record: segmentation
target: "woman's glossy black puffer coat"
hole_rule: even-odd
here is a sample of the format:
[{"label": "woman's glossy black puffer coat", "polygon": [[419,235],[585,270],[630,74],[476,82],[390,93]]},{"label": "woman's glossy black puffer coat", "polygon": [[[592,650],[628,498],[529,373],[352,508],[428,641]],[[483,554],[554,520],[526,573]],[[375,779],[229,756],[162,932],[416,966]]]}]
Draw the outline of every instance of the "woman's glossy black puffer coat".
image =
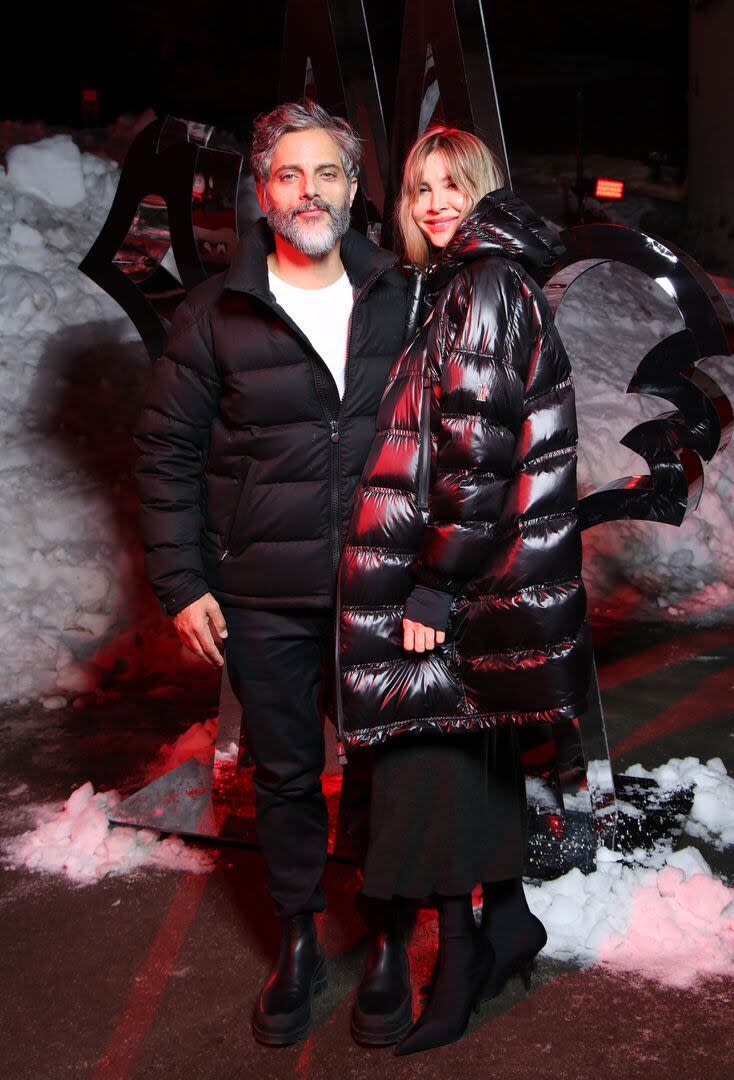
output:
[{"label": "woman's glossy black puffer coat", "polygon": [[[585,708],[591,658],[581,566],[581,540],[577,514],[575,401],[570,366],[543,293],[530,274],[544,278],[562,250],[557,236],[505,187],[484,197],[461,225],[427,281],[432,313],[393,367],[377,414],[376,435],[361,478],[340,567],[336,651],[339,672],[337,724],[346,747],[376,744],[398,733],[482,728],[505,722],[552,721],[576,716]],[[445,643],[422,654],[403,650],[402,623],[406,601],[416,584],[453,594]]]}]

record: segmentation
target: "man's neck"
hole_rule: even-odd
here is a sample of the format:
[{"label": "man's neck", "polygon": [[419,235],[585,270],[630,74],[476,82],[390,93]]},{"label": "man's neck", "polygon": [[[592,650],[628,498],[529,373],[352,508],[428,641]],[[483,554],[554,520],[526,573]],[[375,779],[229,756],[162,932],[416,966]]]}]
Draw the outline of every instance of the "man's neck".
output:
[{"label": "man's neck", "polygon": [[286,283],[304,289],[321,289],[333,284],[345,273],[340,253],[340,241],[325,255],[316,257],[307,255],[299,251],[276,233],[275,238],[275,250],[268,255],[267,260],[269,270]]}]

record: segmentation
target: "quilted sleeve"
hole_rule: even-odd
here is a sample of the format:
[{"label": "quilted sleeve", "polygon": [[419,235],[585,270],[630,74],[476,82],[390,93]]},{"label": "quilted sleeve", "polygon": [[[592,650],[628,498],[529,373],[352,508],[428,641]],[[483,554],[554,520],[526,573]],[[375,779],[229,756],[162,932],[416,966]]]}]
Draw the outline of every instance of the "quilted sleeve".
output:
[{"label": "quilted sleeve", "polygon": [[174,615],[210,590],[205,579],[199,543],[201,520],[201,487],[203,462],[207,454],[212,421],[218,410],[220,382],[214,361],[206,310],[196,312],[185,299],[175,311],[169,332],[165,351],[154,364],[144,403],[134,434],[138,453],[135,472],[140,501],[140,520],[147,576],[166,613]]},{"label": "quilted sleeve", "polygon": [[557,547],[558,573],[580,573],[580,546],[576,509],[576,414],[570,365],[542,291],[515,265],[499,259],[486,259],[482,265],[457,275],[449,288],[444,311],[455,331],[446,334],[432,422],[438,447],[432,472],[428,523],[412,567],[417,583],[415,591],[426,588],[455,597],[480,575],[485,589],[503,591],[546,577],[557,534],[572,535]]}]

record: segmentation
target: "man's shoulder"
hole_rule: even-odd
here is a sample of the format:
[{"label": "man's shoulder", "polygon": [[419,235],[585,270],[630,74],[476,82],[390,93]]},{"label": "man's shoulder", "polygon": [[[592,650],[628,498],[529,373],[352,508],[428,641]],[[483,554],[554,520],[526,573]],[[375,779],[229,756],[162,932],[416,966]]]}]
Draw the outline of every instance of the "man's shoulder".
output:
[{"label": "man's shoulder", "polygon": [[191,288],[186,295],[186,302],[192,314],[196,318],[202,317],[214,303],[218,301],[224,289],[224,283],[227,271],[222,271],[210,277]]}]

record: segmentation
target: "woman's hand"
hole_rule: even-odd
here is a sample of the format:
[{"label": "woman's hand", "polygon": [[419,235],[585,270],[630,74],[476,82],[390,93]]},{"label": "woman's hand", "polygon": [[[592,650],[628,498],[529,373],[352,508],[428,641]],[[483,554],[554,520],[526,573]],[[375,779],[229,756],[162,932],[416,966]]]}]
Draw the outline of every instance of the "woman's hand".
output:
[{"label": "woman's hand", "polygon": [[442,644],[445,640],[445,632],[425,625],[404,617],[402,621],[403,631],[403,646],[406,651],[422,652],[433,649],[436,644]]}]

